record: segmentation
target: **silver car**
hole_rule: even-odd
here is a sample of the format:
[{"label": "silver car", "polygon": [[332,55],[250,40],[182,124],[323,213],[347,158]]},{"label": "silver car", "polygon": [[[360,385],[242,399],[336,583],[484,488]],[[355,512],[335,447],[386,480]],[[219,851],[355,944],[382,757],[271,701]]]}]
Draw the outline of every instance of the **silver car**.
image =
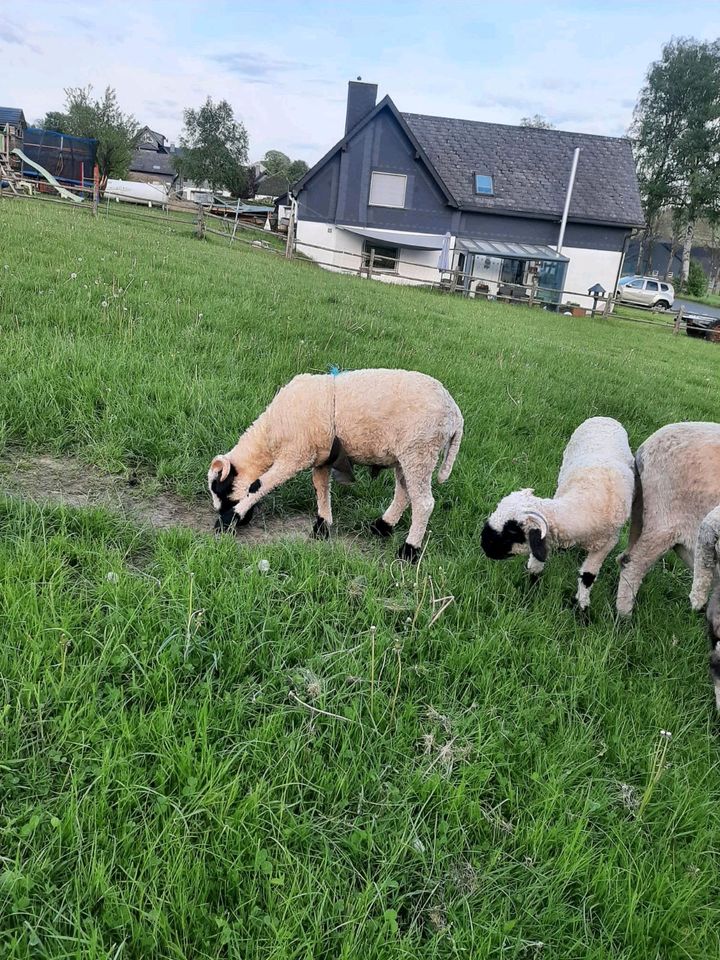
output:
[{"label": "silver car", "polygon": [[669,309],[673,305],[675,294],[672,284],[662,281],[657,278],[636,276],[623,278],[619,281],[615,298],[625,303],[660,309]]}]

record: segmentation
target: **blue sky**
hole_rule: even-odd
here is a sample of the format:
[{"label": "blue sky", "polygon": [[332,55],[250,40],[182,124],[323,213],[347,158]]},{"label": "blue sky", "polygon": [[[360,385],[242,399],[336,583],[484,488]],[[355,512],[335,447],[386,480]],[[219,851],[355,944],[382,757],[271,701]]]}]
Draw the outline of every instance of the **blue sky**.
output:
[{"label": "blue sky", "polygon": [[62,108],[64,87],[92,83],[96,89],[115,86],[123,108],[176,142],[180,137],[183,107],[199,105],[207,95],[228,100],[249,131],[251,160],[273,147],[313,163],[342,135],[347,81],[359,77],[379,84],[379,97],[389,93],[400,110],[516,124],[523,115],[541,113],[563,129],[617,135],[625,133],[648,64],[659,56],[662,44],[672,36],[689,35],[704,39],[720,37],[720,4],[715,0],[595,2],[577,0],[464,2],[427,0],[359,3],[355,0],[279,2],[206,2],[154,0],[92,3],[39,0],[21,7],[4,3],[0,9],[1,105],[22,107],[31,123],[50,109]]}]

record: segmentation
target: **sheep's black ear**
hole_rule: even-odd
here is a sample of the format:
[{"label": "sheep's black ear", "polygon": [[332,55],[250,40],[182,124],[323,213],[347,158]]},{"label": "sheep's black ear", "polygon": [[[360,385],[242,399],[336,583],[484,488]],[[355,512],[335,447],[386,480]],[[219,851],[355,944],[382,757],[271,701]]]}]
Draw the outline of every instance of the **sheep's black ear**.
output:
[{"label": "sheep's black ear", "polygon": [[539,562],[544,563],[547,558],[547,546],[546,539],[542,537],[539,529],[534,527],[529,530],[528,539],[530,550],[534,558]]}]

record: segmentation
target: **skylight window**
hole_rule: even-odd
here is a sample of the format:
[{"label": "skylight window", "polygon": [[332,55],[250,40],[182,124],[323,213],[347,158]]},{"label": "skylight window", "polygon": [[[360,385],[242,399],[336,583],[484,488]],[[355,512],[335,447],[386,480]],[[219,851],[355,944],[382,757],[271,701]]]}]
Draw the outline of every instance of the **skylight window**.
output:
[{"label": "skylight window", "polygon": [[493,180],[493,176],[481,174],[475,174],[475,193],[479,195],[494,195]]}]

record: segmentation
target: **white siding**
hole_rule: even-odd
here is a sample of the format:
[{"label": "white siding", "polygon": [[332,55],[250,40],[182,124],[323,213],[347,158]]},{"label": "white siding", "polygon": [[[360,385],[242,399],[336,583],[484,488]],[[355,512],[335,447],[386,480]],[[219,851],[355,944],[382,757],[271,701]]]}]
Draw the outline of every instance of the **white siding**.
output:
[{"label": "white siding", "polygon": [[563,247],[563,255],[569,258],[563,295],[563,302],[575,302],[586,308],[592,307],[593,298],[587,295],[587,290],[599,282],[609,294],[614,292],[614,286],[622,256],[621,252],[604,251],[582,248]]},{"label": "white siding", "polygon": [[[330,223],[320,223],[299,220],[296,230],[296,249],[329,270],[360,274],[363,258],[364,237],[342,229]],[[399,261],[396,273],[380,272],[373,273],[373,278],[386,282],[402,284],[437,284],[441,278],[437,267],[440,250],[422,250],[399,246]],[[417,234],[407,234],[413,237]]]}]

